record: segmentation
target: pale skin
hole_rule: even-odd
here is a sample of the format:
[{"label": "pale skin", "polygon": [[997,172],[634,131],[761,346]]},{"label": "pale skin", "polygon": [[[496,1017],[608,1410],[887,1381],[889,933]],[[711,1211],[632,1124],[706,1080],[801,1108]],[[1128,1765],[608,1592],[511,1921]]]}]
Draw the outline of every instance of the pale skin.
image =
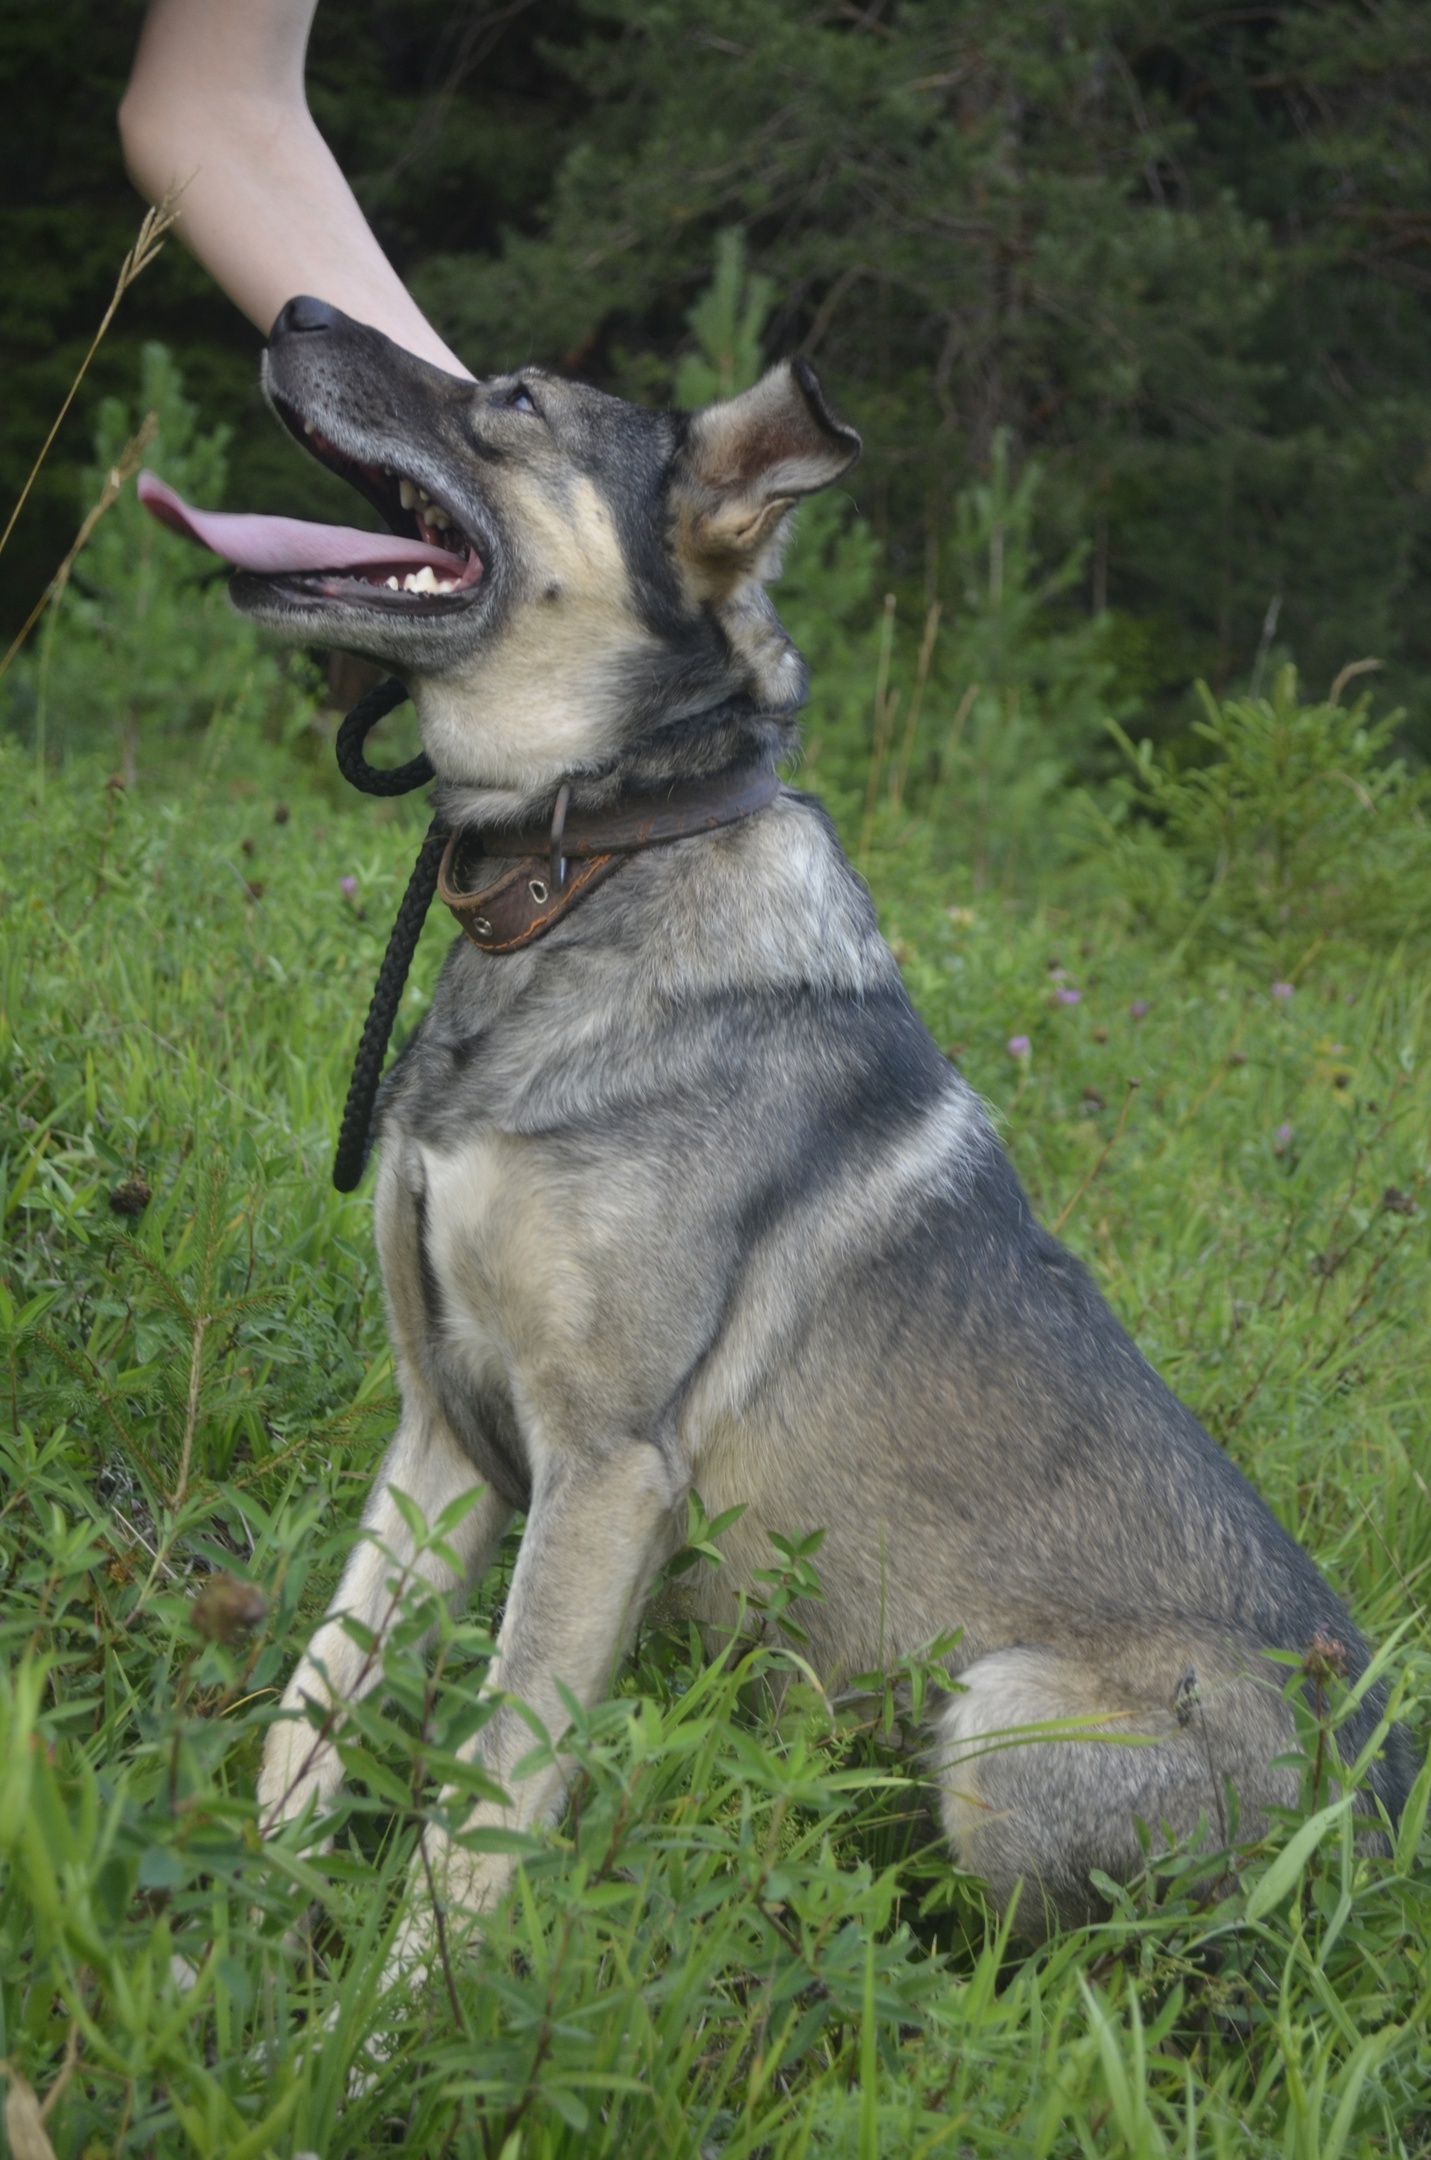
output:
[{"label": "pale skin", "polygon": [[470,372],[433,330],[384,254],[306,106],[304,61],[316,0],[150,0],[133,70],[119,112],[120,135],[130,176],[151,203],[180,187],[178,233],[229,295],[265,336],[285,302],[299,293],[319,297],[447,371],[470,379]]}]

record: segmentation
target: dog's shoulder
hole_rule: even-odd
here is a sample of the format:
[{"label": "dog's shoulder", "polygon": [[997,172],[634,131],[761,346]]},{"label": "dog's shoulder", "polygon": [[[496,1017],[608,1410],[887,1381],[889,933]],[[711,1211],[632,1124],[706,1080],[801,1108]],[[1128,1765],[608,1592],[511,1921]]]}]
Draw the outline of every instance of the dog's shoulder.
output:
[{"label": "dog's shoulder", "polygon": [[827,811],[815,797],[786,786],[767,811],[728,831],[646,856],[611,893],[610,912],[625,935],[640,940],[647,979],[656,995],[675,1001],[729,994],[847,997],[877,996],[899,984],[898,969],[880,930],[868,891],[847,860]]},{"label": "dog's shoulder", "polygon": [[482,1121],[527,1131],[608,1120],[629,1106],[678,1101],[744,1102],[747,1139],[789,1117],[817,1118],[832,1140],[882,1142],[956,1099],[966,1130],[983,1120],[977,1100],[935,1045],[913,1007],[864,885],[849,864],[827,812],[812,796],[787,787],[766,810],[728,829],[648,851],[631,859],[547,938],[525,951],[494,959],[459,939],[448,956],[429,1012],[385,1090],[383,1113],[444,1147]]}]

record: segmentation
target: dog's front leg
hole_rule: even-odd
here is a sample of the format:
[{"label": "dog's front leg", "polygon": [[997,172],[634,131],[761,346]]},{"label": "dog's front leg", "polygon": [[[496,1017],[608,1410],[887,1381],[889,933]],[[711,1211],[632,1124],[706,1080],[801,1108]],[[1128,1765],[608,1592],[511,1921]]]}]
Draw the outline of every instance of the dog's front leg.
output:
[{"label": "dog's front leg", "polygon": [[[545,1464],[539,1473],[487,1688],[505,1698],[517,1698],[555,1741],[570,1722],[561,1689],[586,1708],[602,1698],[629,1638],[652,1578],[671,1548],[679,1481],[655,1445],[632,1441],[596,1459]],[[554,1757],[524,1777],[516,1776],[517,1765],[538,1746],[531,1723],[510,1700],[502,1700],[468,1750],[507,1795],[507,1804],[484,1801],[469,1815],[464,1830],[525,1830],[554,1817],[565,1791],[566,1771]],[[423,1956],[431,1941],[431,1914],[426,1903],[429,1882],[461,1933],[504,1889],[515,1864],[510,1855],[472,1851],[428,1831],[413,1886],[414,1905],[394,1952],[399,1971]]]},{"label": "dog's front leg", "polygon": [[[416,1554],[412,1534],[392,1498],[394,1486],[414,1502],[430,1525],[451,1502],[481,1483],[440,1414],[428,1404],[408,1400],[365,1513],[363,1533],[352,1552],[328,1612],[288,1684],[277,1721],[268,1730],[258,1785],[260,1820],[266,1835],[313,1804],[320,1815],[339,1789],[343,1771],[334,1742],[343,1703],[362,1699],[381,1679],[383,1642],[399,1612],[401,1585],[414,1576],[441,1592],[470,1586],[494,1552],[512,1511],[490,1488],[484,1491],[447,1540],[458,1570],[431,1550]],[[371,1646],[358,1643],[343,1623],[350,1616],[372,1636]],[[312,1722],[308,1706],[316,1703],[325,1714],[319,1727]]]}]

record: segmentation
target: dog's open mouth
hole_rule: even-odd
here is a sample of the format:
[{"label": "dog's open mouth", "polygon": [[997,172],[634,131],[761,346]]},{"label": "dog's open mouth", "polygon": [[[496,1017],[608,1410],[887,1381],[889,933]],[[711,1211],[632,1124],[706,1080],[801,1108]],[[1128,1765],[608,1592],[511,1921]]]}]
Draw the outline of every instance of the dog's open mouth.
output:
[{"label": "dog's open mouth", "polygon": [[139,474],[139,499],[160,522],[222,556],[237,569],[265,579],[300,600],[319,603],[337,601],[383,610],[427,612],[463,602],[478,587],[485,563],[454,517],[412,478],[388,468],[351,459],[305,424],[300,438],[320,461],[360,488],[394,528],[389,535],[280,517],[197,510],[150,472]]}]

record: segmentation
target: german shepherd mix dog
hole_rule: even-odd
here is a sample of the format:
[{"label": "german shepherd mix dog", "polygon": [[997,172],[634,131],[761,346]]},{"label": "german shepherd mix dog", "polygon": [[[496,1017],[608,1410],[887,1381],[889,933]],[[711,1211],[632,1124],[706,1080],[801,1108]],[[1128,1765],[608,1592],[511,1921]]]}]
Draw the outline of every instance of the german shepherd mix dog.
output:
[{"label": "german shepherd mix dog", "polygon": [[[499,955],[457,938],[428,1014],[384,1088],[375,1219],[403,1409],[341,1585],[270,1730],[259,1793],[270,1822],[325,1808],[340,1783],[340,1760],[307,1708],[340,1704],[375,1675],[341,1616],[379,1630],[412,1539],[392,1487],[433,1518],[458,1495],[481,1488],[455,1539],[463,1588],[479,1578],[515,1510],[527,1519],[489,1683],[501,1703],[472,1745],[510,1805],[482,1804],[470,1827],[530,1828],[561,1806],[560,1767],[514,1776],[533,1739],[515,1696],[561,1737],[563,1690],[589,1705],[607,1688],[655,1575],[683,1542],[692,1488],[712,1515],[742,1503],[721,1570],[698,1571],[697,1618],[729,1629],[776,1532],[823,1531],[822,1596],[799,1612],[815,1666],[829,1679],[884,1666],[957,1629],[931,1760],[956,1858],[1032,1938],[1100,1911],[1090,1871],[1125,1877],[1143,1863],[1138,1830],[1181,1840],[1225,1828],[1231,1786],[1244,1832],[1299,1791],[1283,1653],[1335,1638],[1354,1682],[1369,1655],[1340,1601],[1230,1460],[1142,1358],[1079,1263],[1039,1224],[977,1098],[915,1014],[863,888],[817,800],[768,777],[764,808],[630,855],[542,936]],[[319,302],[299,299],[278,318],[265,359],[266,392],[295,436],[377,502],[398,539],[306,529],[287,555],[250,534],[226,543],[241,611],[294,637],[379,658],[410,684],[446,824],[469,835],[548,822],[564,785],[575,817],[773,767],[793,751],[806,676],[765,592],[793,504],[842,477],[861,448],[801,360],[776,365],[753,389],[695,414],[651,412],[535,369],[474,382],[451,378]],[[502,1889],[512,1862],[452,1845],[435,1870],[453,1907],[475,1916]],[[1391,1727],[1369,1777],[1373,1799],[1395,1819],[1415,1768],[1408,1735]],[[1385,1715],[1384,1689],[1369,1688],[1345,1728],[1360,1751]]]}]

